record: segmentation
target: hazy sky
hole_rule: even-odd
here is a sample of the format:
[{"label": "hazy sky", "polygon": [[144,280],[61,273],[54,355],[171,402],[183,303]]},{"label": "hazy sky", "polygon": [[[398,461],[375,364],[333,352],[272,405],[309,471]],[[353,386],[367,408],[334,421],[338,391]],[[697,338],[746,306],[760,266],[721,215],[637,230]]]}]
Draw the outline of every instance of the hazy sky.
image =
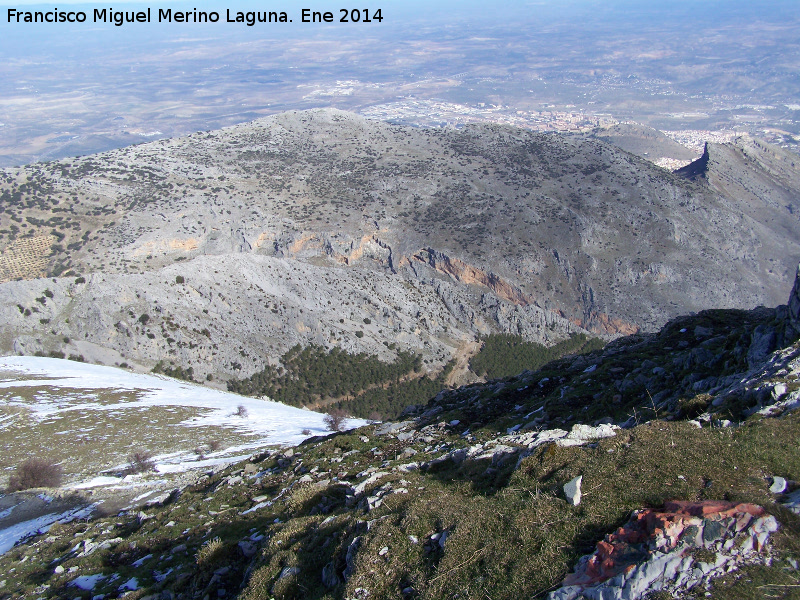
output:
[{"label": "hazy sky", "polygon": [[[754,20],[781,21],[783,15],[796,20],[797,0],[773,0],[756,2],[740,0],[532,0],[507,3],[488,2],[484,0],[384,0],[380,2],[360,1],[352,4],[352,8],[382,8],[384,22],[368,24],[302,24],[299,17],[301,8],[326,9],[338,13],[338,5],[349,5],[344,2],[333,4],[328,0],[202,0],[190,3],[183,0],[161,0],[129,2],[76,3],[71,0],[57,0],[50,4],[26,4],[31,0],[20,0],[0,8],[0,57],[6,60],[27,60],[36,56],[41,61],[54,54],[80,57],[82,51],[115,54],[122,58],[136,44],[169,44],[174,40],[209,36],[232,43],[270,38],[323,38],[331,40],[363,35],[385,40],[422,39],[438,40],[443,35],[478,35],[496,28],[535,35],[553,25],[567,26],[575,31],[586,30],[587,38],[613,31],[637,31],[641,27],[669,26],[670,21],[685,29],[687,23],[697,23],[699,28],[725,23],[749,23]],[[133,23],[117,27],[110,23],[92,23],[92,9],[96,7],[129,11],[143,7],[160,8],[214,10],[221,14],[221,22],[207,25],[179,23]],[[7,23],[8,7],[31,10],[85,10],[89,17],[84,24],[37,24]],[[224,23],[226,10],[285,10],[295,21],[291,24],[248,26]]]},{"label": "hazy sky", "polygon": [[[505,3],[476,0],[361,0],[351,3],[324,0],[163,0],[70,4],[71,0],[56,0],[50,5],[24,5],[24,0],[11,6],[23,10],[86,10],[87,23],[7,23],[8,4],[0,10],[0,148],[6,147],[7,165],[45,156],[65,131],[82,136],[119,134],[120,124],[109,121],[122,114],[148,131],[159,129],[173,135],[240,122],[273,111],[341,103],[347,110],[393,100],[415,86],[413,94],[437,99],[452,90],[448,101],[505,103],[528,107],[554,101],[569,106],[585,101],[625,120],[642,115],[641,104],[654,105],[645,114],[684,114],[688,108],[675,102],[717,94],[740,104],[787,104],[796,102],[796,65],[800,63],[797,0],[635,0],[533,0]],[[145,7],[157,9],[219,11],[221,18],[217,24],[179,23],[92,23],[92,9],[140,10]],[[301,8],[338,12],[340,7],[382,9],[383,23],[301,24]],[[295,23],[246,25],[225,22],[227,10],[285,10]],[[305,89],[310,85],[328,85],[341,79],[362,81],[351,102],[344,96],[315,96]],[[657,91],[634,84],[624,86],[626,97],[611,94],[604,77],[630,77],[661,82]],[[462,87],[430,81],[469,72],[473,82]],[[99,145],[76,148],[74,152],[98,151],[123,142],[103,139]],[[705,104],[692,107],[692,115],[718,109]],[[496,88],[485,82],[497,76]]]}]

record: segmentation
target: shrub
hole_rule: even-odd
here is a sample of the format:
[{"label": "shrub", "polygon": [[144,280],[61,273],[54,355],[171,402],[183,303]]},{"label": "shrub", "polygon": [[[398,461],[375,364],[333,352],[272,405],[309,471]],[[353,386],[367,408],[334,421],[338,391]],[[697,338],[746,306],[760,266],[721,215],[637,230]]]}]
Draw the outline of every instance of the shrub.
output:
[{"label": "shrub", "polygon": [[132,474],[149,472],[155,470],[155,463],[153,460],[151,453],[145,450],[139,450],[128,456],[129,465],[127,471],[127,472]]},{"label": "shrub", "polygon": [[336,432],[341,431],[344,427],[345,422],[348,417],[344,410],[336,408],[330,411],[323,419],[324,422],[328,430]]},{"label": "shrub", "polygon": [[220,537],[214,537],[214,538],[205,542],[198,551],[196,557],[196,561],[199,566],[207,566],[216,562],[222,555],[224,551],[224,545]]},{"label": "shrub", "polygon": [[182,284],[185,282],[185,278],[181,275],[177,275],[179,276],[176,276],[176,284]]},{"label": "shrub", "polygon": [[60,466],[45,459],[30,458],[18,466],[14,474],[9,478],[8,491],[16,491],[39,487],[57,487],[61,484],[62,478],[62,471]]},{"label": "shrub", "polygon": [[208,447],[210,451],[214,452],[219,450],[220,449],[222,445],[220,441],[216,440],[212,440],[207,442]]},{"label": "shrub", "polygon": [[86,281],[85,277],[81,276],[80,276],[76,278],[74,283],[77,284],[81,284],[86,283]]},{"label": "shrub", "polygon": [[312,435],[312,431],[310,429],[306,428],[301,431],[302,436],[303,435],[308,436]]},{"label": "shrub", "polygon": [[363,338],[364,334],[362,330],[359,330],[355,332],[356,337],[359,338]]},{"label": "shrub", "polygon": [[237,406],[237,410],[232,415],[237,416],[243,418],[245,418],[250,414],[245,406],[241,404]]},{"label": "shrub", "polygon": [[689,398],[681,398],[678,402],[678,407],[680,410],[680,416],[687,419],[693,419],[706,411],[710,405],[712,398],[709,394],[705,393]]}]

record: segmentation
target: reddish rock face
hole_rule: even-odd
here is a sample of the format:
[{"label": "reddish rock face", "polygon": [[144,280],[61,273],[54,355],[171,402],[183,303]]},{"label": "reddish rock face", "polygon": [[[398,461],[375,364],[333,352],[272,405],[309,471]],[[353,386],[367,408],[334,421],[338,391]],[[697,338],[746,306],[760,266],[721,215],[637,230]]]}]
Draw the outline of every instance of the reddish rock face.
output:
[{"label": "reddish rock face", "polygon": [[664,510],[665,513],[673,513],[692,516],[699,516],[718,515],[722,518],[732,516],[736,513],[743,512],[757,517],[765,514],[764,509],[756,505],[743,503],[738,504],[722,501],[705,501],[701,502],[681,501],[671,501],[665,503]]},{"label": "reddish rock face", "polygon": [[[648,509],[635,512],[627,523],[598,543],[595,553],[581,560],[575,572],[565,578],[563,585],[585,588],[599,584],[621,574],[629,574],[640,564],[648,560],[655,553],[663,554],[679,550],[683,552],[699,549],[717,549],[721,542],[735,537],[765,515],[764,508],[750,504],[738,504],[721,501],[690,502],[686,501],[673,501],[665,503],[663,510]],[[759,550],[763,544],[758,526],[754,529],[752,549]]]}]

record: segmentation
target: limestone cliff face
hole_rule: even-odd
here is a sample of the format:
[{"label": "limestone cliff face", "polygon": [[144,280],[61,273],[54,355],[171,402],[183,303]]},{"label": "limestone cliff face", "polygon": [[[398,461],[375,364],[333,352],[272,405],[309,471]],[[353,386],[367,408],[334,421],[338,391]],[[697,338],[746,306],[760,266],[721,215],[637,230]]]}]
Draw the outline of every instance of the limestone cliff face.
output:
[{"label": "limestone cliff face", "polygon": [[476,284],[486,287],[499,297],[509,302],[523,306],[530,304],[530,300],[518,289],[494,273],[487,273],[458,259],[452,258],[429,247],[413,255],[413,259],[426,263],[439,272],[452,276],[456,281],[466,284]]}]

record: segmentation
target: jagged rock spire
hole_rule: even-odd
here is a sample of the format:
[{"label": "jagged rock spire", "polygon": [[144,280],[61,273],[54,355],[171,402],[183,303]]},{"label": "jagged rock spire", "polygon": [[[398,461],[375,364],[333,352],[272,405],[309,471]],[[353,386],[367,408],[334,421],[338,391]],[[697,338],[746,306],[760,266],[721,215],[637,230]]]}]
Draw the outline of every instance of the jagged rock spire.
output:
[{"label": "jagged rock spire", "polygon": [[800,334],[800,264],[798,264],[795,280],[788,302],[789,316],[789,321],[793,328]]},{"label": "jagged rock spire", "polygon": [[706,142],[702,156],[688,165],[677,170],[674,173],[682,177],[693,181],[700,177],[704,177],[708,169],[708,165],[710,158],[708,141]]}]

